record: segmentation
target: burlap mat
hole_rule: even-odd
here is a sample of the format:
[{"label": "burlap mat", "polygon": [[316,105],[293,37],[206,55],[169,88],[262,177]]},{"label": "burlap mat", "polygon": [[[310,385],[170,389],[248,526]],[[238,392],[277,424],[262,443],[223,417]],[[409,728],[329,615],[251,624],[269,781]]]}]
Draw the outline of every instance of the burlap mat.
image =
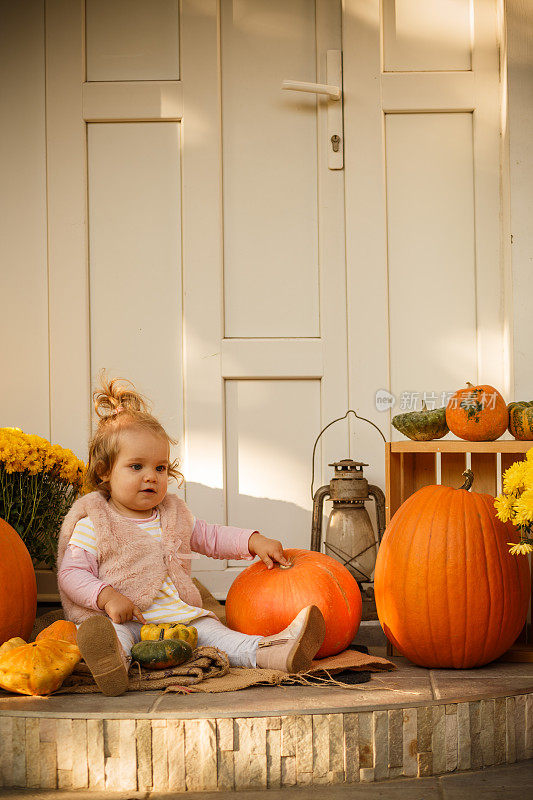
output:
[{"label": "burlap mat", "polygon": [[[153,671],[142,669],[136,661],[130,668],[128,691],[145,691],[162,690],[181,693],[204,692],[209,693],[235,691],[259,685],[326,685],[353,688],[345,678],[347,672],[382,672],[396,669],[395,665],[383,658],[371,656],[352,650],[347,650],[337,655],[312,662],[311,670],[302,674],[291,674],[269,669],[230,667],[227,654],[213,647],[199,647],[194,652],[192,659],[183,665],[165,670]],[[76,693],[93,693],[99,690],[85,664],[80,663],[55,694]],[[340,681],[334,677],[342,673]]]},{"label": "burlap mat", "polygon": [[[229,671],[229,664],[228,655],[214,647],[199,647],[194,652],[191,660],[179,666],[164,670],[148,670],[141,668],[137,662],[132,663],[129,673],[129,685],[127,691],[149,691],[170,689],[174,691],[187,691],[190,686],[201,682],[208,678],[213,680],[220,676],[225,676]],[[92,693],[100,691],[86,665],[82,662],[76,666],[74,671],[54,694],[75,693]]]},{"label": "burlap mat", "polygon": [[187,693],[200,692],[210,693],[235,691],[256,686],[302,685],[307,686],[334,686],[347,689],[361,689],[360,685],[352,685],[345,677],[348,672],[373,673],[397,670],[397,666],[386,659],[369,655],[353,650],[345,650],[340,654],[312,662],[310,670],[305,673],[291,674],[269,669],[230,667],[226,674],[216,677],[208,677],[199,684],[191,686],[184,690],[174,686],[167,687],[166,691],[171,692],[187,691]]}]

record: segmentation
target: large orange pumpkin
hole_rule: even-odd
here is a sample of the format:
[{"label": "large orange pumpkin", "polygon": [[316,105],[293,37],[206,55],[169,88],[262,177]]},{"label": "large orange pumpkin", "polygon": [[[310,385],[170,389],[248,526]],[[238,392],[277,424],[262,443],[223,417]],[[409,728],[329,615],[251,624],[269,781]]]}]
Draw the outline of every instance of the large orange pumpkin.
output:
[{"label": "large orange pumpkin", "polygon": [[71,621],[57,620],[44,629],[36,636],[35,641],[39,641],[45,639],[50,639],[69,642],[76,645],[77,643],[77,629],[75,624]]},{"label": "large orange pumpkin", "polygon": [[375,571],[375,597],[379,620],[390,642],[415,664],[431,668],[469,668],[481,666],[499,657],[514,643],[525,622],[529,603],[530,576],[527,558],[510,555],[507,542],[518,541],[518,534],[512,523],[501,523],[496,516],[493,496],[468,491],[474,475],[467,470],[465,484],[459,489],[433,485],[422,488],[409,497],[398,510],[387,527],[378,554]]},{"label": "large orange pumpkin", "polygon": [[225,605],[227,625],[231,628],[244,633],[268,636],[282,631],[302,609],[311,604],[318,606],[324,616],[326,627],[326,637],[316,657],[320,658],[341,652],[351,643],[360,625],[362,609],[361,594],[356,581],[347,569],[332,557],[316,552],[299,549],[285,549],[285,555],[291,563],[289,568],[276,564],[270,571],[263,562],[255,563],[243,571],[231,585]]},{"label": "large orange pumpkin", "polygon": [[489,385],[473,385],[467,382],[467,387],[456,392],[450,399],[446,408],[446,421],[450,431],[460,438],[469,441],[496,441],[506,430],[508,425],[509,417],[505,401],[499,392],[493,387]]},{"label": "large orange pumpkin", "polygon": [[4,520],[0,518],[0,644],[14,637],[20,637],[26,641],[29,637],[34,623],[36,611],[36,581],[33,563],[26,547],[17,532]]}]

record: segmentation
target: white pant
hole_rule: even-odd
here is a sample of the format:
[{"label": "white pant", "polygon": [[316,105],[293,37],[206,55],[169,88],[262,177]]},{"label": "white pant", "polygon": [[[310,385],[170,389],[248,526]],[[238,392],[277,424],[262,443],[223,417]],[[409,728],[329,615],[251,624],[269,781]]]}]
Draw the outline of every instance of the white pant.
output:
[{"label": "white pant", "polygon": [[[192,621],[188,623],[196,628],[198,632],[198,646],[213,646],[227,653],[231,666],[256,667],[256,652],[258,644],[265,637],[244,634],[229,629],[217,618],[205,616]],[[130,658],[130,651],[133,644],[140,641],[140,635],[141,623],[132,621],[121,624],[112,623],[117,633],[118,638],[127,657]]]}]

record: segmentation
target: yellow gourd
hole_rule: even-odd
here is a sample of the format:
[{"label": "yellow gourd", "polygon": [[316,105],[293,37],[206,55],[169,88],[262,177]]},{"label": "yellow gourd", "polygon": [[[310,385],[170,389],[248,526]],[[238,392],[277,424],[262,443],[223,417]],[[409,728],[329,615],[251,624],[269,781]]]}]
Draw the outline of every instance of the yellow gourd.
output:
[{"label": "yellow gourd", "polygon": [[40,641],[18,646],[0,655],[0,687],[8,691],[28,695],[47,695],[59,688],[67,676],[71,674],[75,666],[81,658],[81,652],[76,645],[64,641],[45,639]]},{"label": "yellow gourd", "polygon": [[157,624],[146,624],[141,627],[141,641],[154,641],[166,639],[181,640],[191,645],[192,649],[196,648],[198,639],[197,629],[193,626],[188,626],[182,623],[163,623]]},{"label": "yellow gourd", "polygon": [[10,639],[3,643],[0,647],[0,657],[5,653],[9,652],[13,649],[21,646],[27,644],[21,637],[15,637]]}]

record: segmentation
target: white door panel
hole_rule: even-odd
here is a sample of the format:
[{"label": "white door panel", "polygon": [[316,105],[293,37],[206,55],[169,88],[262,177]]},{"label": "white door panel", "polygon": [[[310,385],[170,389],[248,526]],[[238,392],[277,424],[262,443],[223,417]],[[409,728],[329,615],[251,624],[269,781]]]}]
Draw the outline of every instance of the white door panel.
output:
[{"label": "white door panel", "polygon": [[[281,540],[286,547],[310,548],[309,515],[312,509],[309,486],[310,453],[309,446],[320,427],[320,380],[230,380],[225,382],[226,389],[227,457],[227,490],[228,516],[232,524],[244,527],[259,527],[264,535]],[[238,562],[229,562],[233,566],[238,566]]]},{"label": "white door panel", "polygon": [[426,390],[436,395],[436,405],[442,405],[443,394],[454,385],[459,375],[476,375],[475,252],[472,113],[386,114],[385,123],[389,296],[391,391],[400,398],[402,392]]},{"label": "white door panel", "polygon": [[471,69],[472,7],[471,0],[383,0],[383,53],[384,71],[400,71],[404,72],[419,71],[467,70]]},{"label": "white door panel", "polygon": [[126,376],[154,401],[156,411],[171,436],[181,439],[183,414],[180,380],[181,369],[180,205],[179,122],[122,123],[91,123],[88,127],[88,171],[91,322],[91,358],[94,371],[105,366],[112,375]]},{"label": "white door panel", "polygon": [[179,80],[179,0],[101,0],[86,0],[86,47],[87,81],[123,81]]},{"label": "white door panel", "polygon": [[313,82],[316,78],[315,0],[276,0],[266,3],[261,0],[224,0],[221,4],[221,49],[224,237],[224,324],[226,337],[302,337],[319,335],[318,294],[317,160],[316,96],[279,91],[282,79],[292,77]]},{"label": "white door panel", "polygon": [[0,328],[2,339],[2,426],[17,427],[45,437],[50,437],[49,382],[49,315],[47,291],[47,262],[46,155],[45,151],[46,111],[42,87],[45,75],[44,54],[44,10],[35,6],[33,15],[21,4],[4,4],[0,10],[0,113],[2,121],[2,147],[0,157],[2,188],[0,211],[0,236],[2,259],[0,290],[2,305]]}]

